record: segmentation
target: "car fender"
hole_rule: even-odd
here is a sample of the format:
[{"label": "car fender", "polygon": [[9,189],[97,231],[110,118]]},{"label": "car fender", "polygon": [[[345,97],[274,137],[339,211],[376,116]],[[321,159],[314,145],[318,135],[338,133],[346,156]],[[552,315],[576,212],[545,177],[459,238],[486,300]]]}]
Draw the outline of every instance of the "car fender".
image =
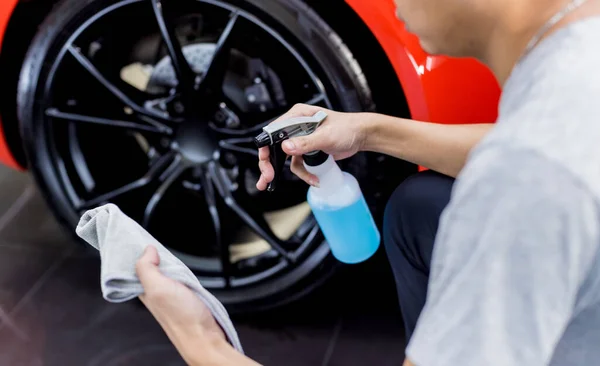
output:
[{"label": "car fender", "polygon": [[[0,0],[0,52],[8,50],[2,50],[2,43],[8,23],[19,0]],[[0,162],[13,168],[21,170],[24,168],[18,164],[18,163],[9,149],[2,126],[2,121],[0,118]]]},{"label": "car fender", "polygon": [[417,37],[407,31],[402,22],[396,18],[394,0],[344,0],[356,12],[374,35],[382,47],[393,67],[404,91],[412,118],[417,120],[450,124],[455,123],[475,123],[496,122],[500,93],[500,87],[491,71],[481,63],[473,59],[459,59],[429,55],[423,50]]}]

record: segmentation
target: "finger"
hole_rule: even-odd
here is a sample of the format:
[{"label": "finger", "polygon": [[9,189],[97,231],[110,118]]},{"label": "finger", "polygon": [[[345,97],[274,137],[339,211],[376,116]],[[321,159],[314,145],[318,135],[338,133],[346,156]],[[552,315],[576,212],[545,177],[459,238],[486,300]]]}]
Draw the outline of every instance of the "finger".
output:
[{"label": "finger", "polygon": [[264,147],[259,149],[259,170],[261,171],[261,175],[256,185],[257,189],[262,191],[266,189],[269,182],[273,180],[274,174],[274,170],[271,163],[269,158],[270,152],[268,147]]},{"label": "finger", "polygon": [[263,148],[259,148],[259,160],[262,161],[269,161],[270,152],[268,147],[261,147]]},{"label": "finger", "polygon": [[317,150],[321,150],[326,151],[331,149],[332,145],[331,140],[329,136],[330,132],[327,125],[322,125],[321,127],[315,130],[312,134],[303,136],[294,137],[284,141],[282,144],[282,150],[292,156],[296,156],[308,153]]},{"label": "finger", "polygon": [[270,184],[273,180],[273,178],[268,179],[263,175],[262,174],[257,182],[256,187],[256,188],[261,191],[263,191],[267,189],[269,182]]},{"label": "finger", "polygon": [[281,115],[277,118],[273,120],[270,124],[284,120],[297,117],[309,117],[320,111],[328,112],[328,110],[324,108],[312,105],[299,103],[296,104],[285,113]]},{"label": "finger", "polygon": [[146,248],[142,256],[138,260],[136,264],[136,272],[139,279],[146,292],[150,289],[160,286],[161,283],[165,282],[165,278],[160,271],[158,267],[160,260],[157,250],[152,246],[148,245]]},{"label": "finger", "polygon": [[266,161],[260,161],[259,164],[259,168],[261,172],[262,177],[263,177],[269,182],[273,180],[275,172],[273,167],[270,162]]},{"label": "finger", "polygon": [[[312,145],[318,145],[323,138],[323,134],[322,130],[318,130],[309,137],[299,137],[284,141],[282,144],[283,150],[290,156],[292,152],[296,155],[315,150],[306,150],[311,148]],[[305,104],[295,104],[290,110],[273,121],[272,123],[291,118],[298,117],[311,116],[320,111],[328,111],[321,107]],[[259,151],[259,159],[264,160],[268,159],[269,155],[268,149],[262,148],[266,150]]]},{"label": "finger", "polygon": [[158,266],[160,262],[160,257],[159,257],[157,249],[153,246],[152,245],[148,245],[145,249],[142,255],[139,259],[139,262],[148,263],[149,263],[155,266]]},{"label": "finger", "polygon": [[262,174],[261,175],[256,185],[257,189],[263,191],[267,188],[268,184],[274,179],[274,170],[272,166],[269,162],[264,161],[260,161],[259,164],[259,168]]},{"label": "finger", "polygon": [[304,181],[310,185],[315,187],[319,187],[319,182],[318,177],[308,172],[304,166],[303,161],[301,157],[293,157],[292,159],[291,170],[294,174]]},{"label": "finger", "polygon": [[266,190],[269,182],[261,175],[261,176],[257,182],[256,184],[256,188],[260,191],[262,191]]},{"label": "finger", "polygon": [[328,144],[327,135],[321,130],[316,130],[313,134],[305,136],[297,137],[286,140],[282,143],[282,148],[285,153],[292,156],[296,156],[308,153],[309,152],[317,150],[325,150],[329,147]]},{"label": "finger", "polygon": [[297,103],[285,113],[276,119],[274,122],[279,121],[285,119],[296,117],[311,116],[324,108],[307,104]]}]

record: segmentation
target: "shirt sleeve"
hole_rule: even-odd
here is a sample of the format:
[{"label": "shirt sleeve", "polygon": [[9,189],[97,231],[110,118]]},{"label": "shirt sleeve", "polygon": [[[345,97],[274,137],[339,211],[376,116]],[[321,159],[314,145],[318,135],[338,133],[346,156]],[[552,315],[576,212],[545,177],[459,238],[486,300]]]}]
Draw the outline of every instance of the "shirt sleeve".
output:
[{"label": "shirt sleeve", "polygon": [[598,243],[598,211],[596,198],[566,169],[532,152],[516,149],[500,152],[491,150],[480,153],[470,162],[456,182],[449,205],[443,213],[433,254],[427,301],[406,351],[407,357],[417,366],[473,366],[540,365],[550,363],[554,349],[576,310],[578,292],[596,255]]}]

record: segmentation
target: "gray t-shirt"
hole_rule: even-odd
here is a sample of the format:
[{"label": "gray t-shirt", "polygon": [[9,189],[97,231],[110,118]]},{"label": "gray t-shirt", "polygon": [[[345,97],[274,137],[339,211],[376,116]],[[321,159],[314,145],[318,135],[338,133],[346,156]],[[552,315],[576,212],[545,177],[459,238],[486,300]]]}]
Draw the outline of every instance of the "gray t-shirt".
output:
[{"label": "gray t-shirt", "polygon": [[600,365],[600,18],[590,18],[567,26],[547,38],[516,67],[504,88],[497,125],[472,152],[454,187],[450,204],[443,213],[433,254],[431,276],[427,301],[407,350],[407,357],[418,366],[475,366]]}]

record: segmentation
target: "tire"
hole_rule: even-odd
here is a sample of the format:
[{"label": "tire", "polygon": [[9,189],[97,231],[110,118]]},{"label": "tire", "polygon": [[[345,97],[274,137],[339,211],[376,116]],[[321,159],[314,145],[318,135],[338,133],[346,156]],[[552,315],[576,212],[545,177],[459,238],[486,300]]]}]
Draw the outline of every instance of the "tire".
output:
[{"label": "tire", "polygon": [[[53,212],[67,231],[73,234],[80,215],[71,202],[69,192],[65,189],[49,139],[50,123],[45,113],[48,106],[49,80],[53,63],[74,31],[96,14],[106,8],[123,1],[111,0],[62,0],[54,8],[40,26],[27,54],[22,68],[18,90],[17,106],[21,133],[29,166],[38,185]],[[332,108],[343,111],[371,111],[375,110],[369,87],[359,65],[337,34],[310,8],[300,0],[280,0],[272,1],[250,0],[246,1],[230,0],[222,3],[242,9],[266,24],[297,49],[301,50],[302,56],[318,69],[328,94],[333,95]],[[306,260],[306,264],[277,277],[244,287],[224,289],[215,288],[210,290],[233,312],[248,312],[273,308],[290,302],[310,293],[340,269],[341,265],[332,257],[324,241]],[[370,167],[376,166],[376,156],[359,154],[343,166],[369,187],[369,177],[375,175]],[[368,188],[367,200],[373,204],[373,188]],[[381,207],[371,207],[377,211]]]}]

